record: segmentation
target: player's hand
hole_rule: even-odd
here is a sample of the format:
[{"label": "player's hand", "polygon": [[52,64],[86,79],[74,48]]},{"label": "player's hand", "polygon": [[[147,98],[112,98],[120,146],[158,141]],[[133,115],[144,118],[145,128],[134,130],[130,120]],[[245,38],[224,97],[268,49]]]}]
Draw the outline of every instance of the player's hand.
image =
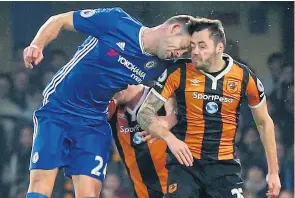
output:
[{"label": "player's hand", "polygon": [[183,165],[184,164],[187,166],[192,166],[193,164],[193,157],[191,152],[188,147],[186,143],[178,139],[174,136],[170,136],[168,140],[166,140],[168,146],[171,151],[175,156],[179,162],[179,163]]},{"label": "player's hand", "polygon": [[281,186],[280,179],[278,174],[268,174],[266,179],[268,184],[268,190],[267,194],[266,194],[268,198],[274,198],[278,197],[280,192]]},{"label": "player's hand", "polygon": [[26,67],[31,69],[33,68],[33,64],[36,65],[37,65],[42,61],[43,57],[44,59],[42,49],[34,45],[31,45],[26,48],[25,48],[23,53],[24,63]]},{"label": "player's hand", "polygon": [[149,132],[145,131],[141,131],[143,132],[138,132],[138,135],[143,137],[143,142],[148,142],[152,144],[153,143],[157,140],[158,140],[156,137],[152,136]]}]

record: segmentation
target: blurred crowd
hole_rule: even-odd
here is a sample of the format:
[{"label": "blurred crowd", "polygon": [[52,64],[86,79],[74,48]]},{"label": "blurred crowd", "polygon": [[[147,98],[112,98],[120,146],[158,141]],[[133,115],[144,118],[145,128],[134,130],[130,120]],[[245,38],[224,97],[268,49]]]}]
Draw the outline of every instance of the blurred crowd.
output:
[{"label": "blurred crowd", "polygon": [[[34,131],[32,119],[32,113],[40,106],[42,99],[42,91],[56,71],[69,60],[68,54],[61,50],[52,50],[46,57],[42,64],[31,70],[25,70],[22,60],[22,51],[25,46],[19,46],[15,51],[15,65],[18,65],[12,73],[2,73],[0,67],[0,131],[1,135],[0,142],[0,198],[24,198],[29,182],[29,167],[30,153],[33,141],[32,140]],[[292,61],[287,61],[282,53],[277,52],[272,54],[265,60],[270,72],[270,76],[264,76],[260,78],[264,84],[267,97],[268,110],[274,121],[281,180],[282,186],[281,198],[294,198],[294,134],[294,83],[293,79],[294,67]],[[251,115],[251,112],[245,101],[241,108],[241,113],[239,129],[236,136],[237,148],[237,154],[241,161],[242,167],[242,174],[244,181],[244,198],[259,198],[266,197],[267,185],[266,181],[267,167],[265,153],[256,127]],[[108,170],[102,194],[103,198],[130,198],[130,182],[125,169],[114,145],[111,146],[112,154],[108,167]],[[61,170],[56,182],[54,193],[52,197],[63,198],[61,197],[69,198],[73,197],[73,187],[71,181],[63,177]],[[240,62],[247,63],[238,57],[234,55],[232,56]]]}]

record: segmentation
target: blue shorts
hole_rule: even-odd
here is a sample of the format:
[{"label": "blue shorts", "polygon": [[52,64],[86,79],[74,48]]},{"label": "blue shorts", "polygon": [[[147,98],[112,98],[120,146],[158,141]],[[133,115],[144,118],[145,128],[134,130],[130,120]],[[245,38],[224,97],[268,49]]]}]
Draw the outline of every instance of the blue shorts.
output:
[{"label": "blue shorts", "polygon": [[112,138],[111,129],[107,121],[88,119],[66,113],[44,111],[41,107],[41,110],[36,111],[33,116],[34,124],[34,138],[29,170],[38,169],[48,170],[56,168],[64,168],[65,175],[69,177],[73,175],[86,175],[103,181],[105,177],[106,169],[110,151]]}]

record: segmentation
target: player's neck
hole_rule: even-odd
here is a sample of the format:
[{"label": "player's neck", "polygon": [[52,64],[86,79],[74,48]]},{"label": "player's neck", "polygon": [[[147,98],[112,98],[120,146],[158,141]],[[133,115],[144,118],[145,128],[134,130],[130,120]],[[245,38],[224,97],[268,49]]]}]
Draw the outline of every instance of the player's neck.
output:
[{"label": "player's neck", "polygon": [[157,53],[157,51],[158,35],[159,37],[158,32],[157,30],[161,27],[159,26],[155,26],[157,27],[150,28],[146,28],[143,30],[142,37],[142,45],[145,52],[150,54],[152,55],[156,55]]},{"label": "player's neck", "polygon": [[226,68],[226,63],[223,59],[222,56],[223,55],[219,56],[215,59],[216,60],[212,62],[212,65],[205,70],[204,71],[208,73],[213,73],[221,71],[225,66]]},{"label": "player's neck", "polygon": [[141,98],[144,92],[144,86],[142,86],[141,88],[140,86],[140,91],[138,91],[138,92],[134,97],[126,106],[128,108],[132,110],[134,110],[137,105],[138,102]]}]

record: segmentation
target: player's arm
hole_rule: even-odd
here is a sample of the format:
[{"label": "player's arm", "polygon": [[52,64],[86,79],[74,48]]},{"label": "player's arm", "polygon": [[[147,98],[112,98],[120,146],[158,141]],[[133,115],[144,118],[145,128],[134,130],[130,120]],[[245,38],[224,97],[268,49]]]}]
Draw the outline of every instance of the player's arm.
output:
[{"label": "player's arm", "polygon": [[182,141],[178,139],[166,128],[162,124],[160,119],[156,115],[156,113],[173,94],[175,90],[179,87],[180,69],[177,69],[167,72],[167,69],[158,80],[158,81],[154,87],[150,92],[141,107],[138,114],[137,120],[140,125],[142,129],[148,132],[153,136],[166,142],[169,148],[174,155],[181,164],[185,164],[187,166],[192,166],[193,158],[191,153],[187,145]]},{"label": "player's arm", "polygon": [[[163,73],[158,79],[154,87],[152,88],[141,107],[138,113],[137,120],[143,130],[151,133],[151,135],[159,139],[166,141],[167,142],[171,138],[176,137],[168,130],[162,125],[162,121],[156,114],[163,105],[167,102],[169,98],[171,98],[175,91],[179,86],[179,77],[180,79],[179,71],[181,70],[176,67],[172,69],[170,68],[166,69]],[[170,108],[166,104],[166,108],[169,114],[174,107]]]},{"label": "player's arm", "polygon": [[142,105],[139,111],[137,120],[143,130],[150,132],[151,134],[157,138],[166,141],[164,142],[169,142],[169,138],[170,139],[176,138],[175,137],[164,125],[168,125],[164,119],[161,118],[165,117],[157,116],[155,115],[164,104],[166,102],[164,101],[157,96],[154,92],[154,90],[151,90],[151,91],[148,95],[145,101]]},{"label": "player's arm", "polygon": [[267,177],[269,185],[269,197],[277,197],[279,194],[281,186],[279,176],[279,171],[277,155],[275,138],[274,127],[273,121],[268,112],[267,107],[266,101],[264,100],[259,108],[252,108],[252,111],[253,117],[257,126],[258,132],[259,130],[261,140],[263,144],[266,153],[268,168],[268,175]]},{"label": "player's arm", "polygon": [[76,31],[73,25],[73,13],[75,12],[66,12],[68,13],[57,14],[59,15],[52,16],[43,24],[37,33],[35,37],[31,43],[31,45],[35,46],[41,49],[42,49],[53,40],[57,37],[61,30],[65,29],[66,30]]},{"label": "player's arm", "polygon": [[256,108],[252,108],[251,110],[258,130],[260,134],[261,139],[265,149],[268,163],[268,173],[271,174],[278,174],[279,171],[277,157],[276,146],[274,130],[274,126],[273,121],[268,112],[267,107],[266,101],[264,100],[260,106]]},{"label": "player's arm", "polygon": [[[161,125],[167,129],[169,130],[177,124],[176,109],[176,98],[174,97],[172,97],[168,99],[168,100],[164,105],[165,110],[166,114],[165,116],[157,116]],[[157,138],[153,136],[148,132],[147,131],[143,131],[138,134],[143,137],[143,141],[145,142],[147,141],[150,143],[156,142]]]},{"label": "player's arm", "polygon": [[108,121],[110,121],[114,115],[116,111],[117,107],[117,105],[115,100],[111,100],[109,103],[108,108],[108,114],[107,115]]},{"label": "player's arm", "polygon": [[248,102],[250,107],[262,142],[266,153],[268,168],[268,182],[269,188],[268,197],[275,197],[279,194],[281,186],[279,178],[279,171],[277,155],[275,138],[274,127],[273,121],[268,112],[267,108],[266,99],[263,86],[260,80],[252,74],[249,77],[249,81],[247,86],[246,95],[247,93]]},{"label": "player's arm", "polygon": [[169,130],[177,124],[176,109],[176,99],[174,95],[173,97],[169,98],[167,102],[164,103],[164,106],[166,114],[165,116],[158,116],[158,118],[163,126]]},{"label": "player's arm", "polygon": [[43,57],[43,51],[44,47],[57,37],[57,36],[62,29],[74,30],[73,23],[73,12],[68,12],[62,14],[56,15],[49,18],[41,27],[34,38],[29,47],[27,47],[24,51],[24,62],[26,67],[28,68],[32,68],[32,64],[33,62],[36,66],[37,65],[42,61]]},{"label": "player's arm", "polygon": [[76,31],[99,38],[103,34],[109,31],[117,25],[118,19],[126,14],[122,9],[118,8],[107,8],[109,9],[101,8],[93,10],[87,10],[73,11],[56,15],[51,17],[42,25],[29,47],[24,50],[24,60],[26,67],[31,68],[33,63],[36,65],[40,63],[43,58],[42,51],[50,42],[54,40],[63,29],[67,30]]}]

